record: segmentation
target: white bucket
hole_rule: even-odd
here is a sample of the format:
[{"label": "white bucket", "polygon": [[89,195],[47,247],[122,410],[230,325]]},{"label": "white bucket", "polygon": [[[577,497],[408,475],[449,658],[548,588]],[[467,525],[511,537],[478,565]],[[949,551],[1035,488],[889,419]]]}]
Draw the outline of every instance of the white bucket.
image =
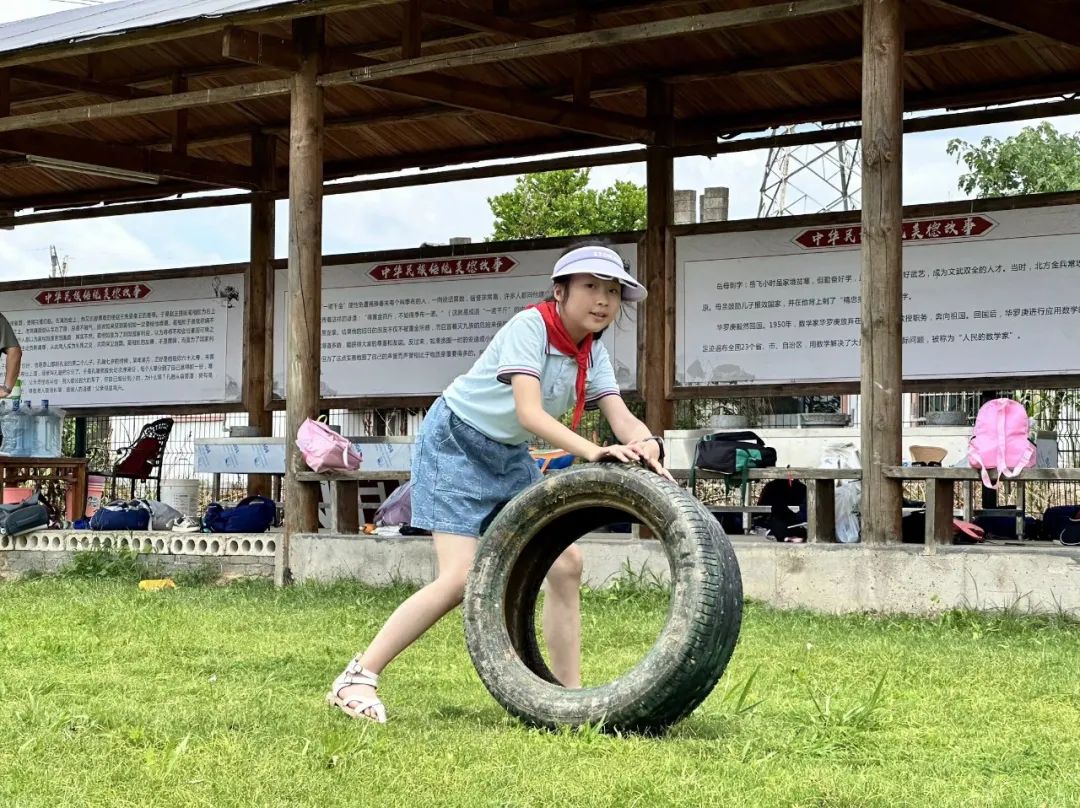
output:
[{"label": "white bucket", "polygon": [[185,516],[197,517],[199,513],[199,498],[200,482],[195,479],[162,479],[161,484],[161,491],[160,498],[162,502],[171,506]]}]

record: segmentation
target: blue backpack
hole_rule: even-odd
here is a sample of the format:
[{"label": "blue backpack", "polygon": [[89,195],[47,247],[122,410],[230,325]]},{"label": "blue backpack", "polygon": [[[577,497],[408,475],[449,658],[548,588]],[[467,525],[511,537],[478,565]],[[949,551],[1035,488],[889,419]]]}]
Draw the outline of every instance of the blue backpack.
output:
[{"label": "blue backpack", "polygon": [[97,531],[128,531],[137,530],[144,531],[149,529],[151,517],[151,511],[146,504],[138,500],[114,500],[104,505],[96,510],[90,520],[90,529]]},{"label": "blue backpack", "polygon": [[276,518],[276,505],[273,499],[257,495],[246,498],[232,508],[226,508],[218,503],[210,503],[203,517],[203,527],[213,533],[262,533],[267,531]]}]

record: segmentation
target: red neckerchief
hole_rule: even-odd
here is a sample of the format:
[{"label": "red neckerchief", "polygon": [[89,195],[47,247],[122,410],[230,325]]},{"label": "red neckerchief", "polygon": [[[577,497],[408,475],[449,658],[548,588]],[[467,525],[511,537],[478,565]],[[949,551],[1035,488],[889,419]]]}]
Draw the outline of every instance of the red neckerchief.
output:
[{"label": "red neckerchief", "polygon": [[568,332],[558,312],[555,301],[546,301],[528,308],[537,308],[546,325],[548,339],[552,346],[562,353],[575,359],[577,366],[577,375],[575,388],[576,396],[571,429],[577,430],[585,407],[585,397],[587,369],[591,354],[594,337],[592,333],[588,334],[580,345],[576,344]]}]

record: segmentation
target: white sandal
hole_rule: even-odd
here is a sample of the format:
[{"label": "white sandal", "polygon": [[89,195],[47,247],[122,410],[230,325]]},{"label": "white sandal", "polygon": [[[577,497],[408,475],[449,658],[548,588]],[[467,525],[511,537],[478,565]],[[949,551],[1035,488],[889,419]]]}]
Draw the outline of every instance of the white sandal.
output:
[{"label": "white sandal", "polygon": [[[350,717],[369,720],[381,724],[387,721],[386,709],[379,698],[357,698],[341,699],[340,694],[341,690],[351,685],[366,685],[378,689],[378,675],[364,668],[359,661],[362,655],[357,655],[334,681],[325,698],[329,705],[340,709]],[[367,714],[366,710],[372,710],[374,715]]]}]

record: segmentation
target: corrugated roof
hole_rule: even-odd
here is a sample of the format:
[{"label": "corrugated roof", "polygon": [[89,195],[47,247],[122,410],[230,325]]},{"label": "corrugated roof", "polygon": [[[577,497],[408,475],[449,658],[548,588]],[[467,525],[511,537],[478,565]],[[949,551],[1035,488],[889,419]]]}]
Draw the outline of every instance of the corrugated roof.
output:
[{"label": "corrugated roof", "polygon": [[121,34],[129,31],[196,19],[218,17],[257,9],[296,3],[300,0],[117,0],[113,2],[61,11],[56,13],[0,24],[0,53],[8,53],[53,44],[72,43]]}]

